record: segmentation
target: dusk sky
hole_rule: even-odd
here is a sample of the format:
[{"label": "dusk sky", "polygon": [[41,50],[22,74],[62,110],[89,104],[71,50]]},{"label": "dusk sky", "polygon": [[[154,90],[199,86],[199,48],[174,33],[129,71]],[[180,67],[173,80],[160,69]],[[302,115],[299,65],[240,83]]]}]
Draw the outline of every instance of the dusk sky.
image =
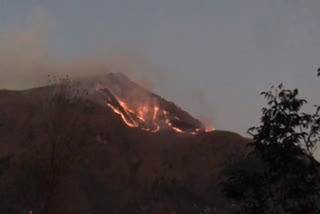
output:
[{"label": "dusk sky", "polygon": [[154,91],[165,98],[174,102],[193,115],[202,119],[208,119],[215,128],[233,131],[245,135],[248,128],[258,124],[264,101],[259,95],[261,91],[269,89],[271,85],[283,82],[286,86],[299,88],[302,96],[308,99],[310,104],[320,103],[320,78],[316,79],[316,71],[320,63],[320,0],[314,0],[159,0],[0,0],[0,34],[5,32],[10,28],[19,28],[30,24],[28,18],[39,11],[50,25],[48,41],[50,54],[60,58],[73,58],[101,52],[115,51],[119,46],[119,50],[131,50],[143,53],[155,68],[153,72],[162,74],[150,75],[154,83]]}]

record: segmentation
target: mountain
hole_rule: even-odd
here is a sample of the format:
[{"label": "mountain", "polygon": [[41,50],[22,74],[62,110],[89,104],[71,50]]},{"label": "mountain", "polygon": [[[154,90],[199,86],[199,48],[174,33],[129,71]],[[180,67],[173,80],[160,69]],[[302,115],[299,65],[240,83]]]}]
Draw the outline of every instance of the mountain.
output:
[{"label": "mountain", "polygon": [[0,90],[0,213],[21,213],[29,211],[33,213],[98,213],[205,213],[229,213],[231,204],[221,195],[219,184],[222,171],[243,156],[248,139],[231,132],[208,129],[202,123],[174,104],[134,83],[122,74],[111,73],[104,76],[79,81],[77,85],[66,83],[20,91]]},{"label": "mountain", "polygon": [[[175,127],[173,130],[182,132],[184,131],[192,133],[193,131],[198,132],[205,129],[204,125],[198,120],[194,118],[186,112],[174,104],[151,92],[140,86],[121,73],[109,73],[102,77],[94,78],[90,80],[82,81],[83,86],[90,89],[95,88],[103,94],[108,105],[111,105],[122,113],[130,125],[135,126],[134,123],[137,123],[139,128],[147,128],[150,126],[158,125],[163,129]],[[156,128],[151,126],[151,130]]]}]

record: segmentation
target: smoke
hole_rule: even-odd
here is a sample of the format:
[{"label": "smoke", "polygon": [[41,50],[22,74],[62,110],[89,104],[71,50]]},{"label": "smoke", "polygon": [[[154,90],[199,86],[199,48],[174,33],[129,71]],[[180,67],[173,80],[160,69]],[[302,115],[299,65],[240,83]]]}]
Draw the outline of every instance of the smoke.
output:
[{"label": "smoke", "polygon": [[21,27],[10,27],[3,32],[0,32],[0,88],[11,89],[23,89],[45,85],[48,79],[48,74],[52,76],[69,76],[74,79],[83,78],[102,75],[108,72],[121,72],[127,75],[146,88],[152,90],[154,86],[154,77],[159,80],[160,75],[152,64],[149,58],[141,50],[123,49],[95,54],[90,54],[82,58],[67,60],[63,59],[59,59],[52,54],[49,49],[50,35],[53,29],[53,25],[46,16],[43,10],[37,8],[32,15],[28,17],[26,22],[31,22]]},{"label": "smoke", "polygon": [[[124,73],[140,85],[151,91],[155,91],[155,81],[158,83],[157,86],[166,87],[168,77],[162,70],[160,66],[156,66],[148,56],[142,49],[125,49],[117,47],[107,51],[94,54],[80,54],[85,57],[74,59],[58,59],[50,50],[50,39],[55,26],[48,18],[42,9],[36,9],[32,15],[28,17],[25,26],[13,27],[11,26],[4,31],[0,31],[0,89],[25,89],[48,84],[48,75],[52,76],[63,77],[67,75],[72,79],[83,79],[102,76],[109,72],[119,72]],[[206,124],[212,124],[212,118],[208,115],[212,115],[211,108],[206,101],[205,97],[201,90],[195,90],[193,97],[197,98],[196,104],[201,113],[200,118]]]},{"label": "smoke", "polygon": [[192,92],[192,96],[190,97],[193,97],[195,105],[198,105],[194,107],[199,110],[198,117],[201,122],[207,127],[214,127],[214,126],[213,107],[209,104],[204,90],[200,88],[196,89],[195,88]]},{"label": "smoke", "polygon": [[47,62],[48,56],[48,46],[49,24],[41,10],[37,10],[34,15],[31,26],[28,26],[20,28],[10,28],[0,34],[0,88],[7,88],[18,89],[32,86],[38,83],[43,69]]}]

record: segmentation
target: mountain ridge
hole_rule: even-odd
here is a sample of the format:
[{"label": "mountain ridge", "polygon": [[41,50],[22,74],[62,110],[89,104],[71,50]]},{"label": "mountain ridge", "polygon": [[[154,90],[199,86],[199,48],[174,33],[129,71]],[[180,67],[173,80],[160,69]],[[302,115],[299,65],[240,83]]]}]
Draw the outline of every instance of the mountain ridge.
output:
[{"label": "mountain ridge", "polygon": [[[248,140],[235,133],[224,131],[200,132],[195,135],[182,134],[169,129],[153,133],[136,128],[128,127],[119,116],[103,102],[97,103],[95,97],[82,96],[69,104],[52,102],[55,98],[55,86],[36,88],[22,91],[0,90],[0,157],[12,156],[8,168],[4,171],[3,180],[8,180],[14,187],[21,191],[15,192],[10,188],[4,189],[10,193],[17,209],[29,209],[36,213],[40,212],[39,204],[45,203],[41,197],[37,200],[36,195],[46,195],[48,184],[41,182],[50,173],[48,162],[50,155],[51,147],[55,134],[63,139],[58,158],[68,158],[59,165],[63,170],[59,176],[59,181],[50,200],[50,213],[128,213],[166,213],[171,212],[194,213],[195,207],[202,210],[208,208],[218,213],[229,213],[230,209],[228,202],[221,193],[219,185],[220,175],[223,169],[242,157],[246,152],[246,146]],[[19,178],[32,176],[28,182]],[[65,146],[71,146],[70,152]],[[21,197],[23,200],[18,201],[14,200]],[[94,88],[92,92],[98,93]],[[54,129],[50,128],[53,124]],[[25,193],[28,197],[24,198]]]}]

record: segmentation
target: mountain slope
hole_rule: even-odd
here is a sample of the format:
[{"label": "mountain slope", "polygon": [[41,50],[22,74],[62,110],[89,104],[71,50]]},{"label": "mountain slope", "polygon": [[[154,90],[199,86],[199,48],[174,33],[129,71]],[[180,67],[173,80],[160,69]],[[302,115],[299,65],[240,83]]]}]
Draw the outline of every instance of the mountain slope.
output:
[{"label": "mountain slope", "polygon": [[[88,96],[75,99],[67,105],[55,98],[55,87],[50,86],[22,91],[0,90],[0,158],[10,157],[3,175],[4,184],[0,184],[0,188],[8,193],[0,204],[0,209],[10,209],[13,214],[27,208],[35,213],[43,213],[43,209],[50,213],[169,213],[174,210],[180,213],[197,213],[209,206],[213,213],[227,213],[229,208],[228,203],[221,195],[218,185],[220,172],[227,166],[241,157],[245,152],[246,139],[234,133],[223,131],[200,132],[194,135],[176,132],[170,129],[160,129],[157,133],[127,126],[119,115],[98,99],[106,99],[93,89]],[[198,127],[204,126],[184,111],[162,98],[135,85],[122,80],[120,85],[131,88],[123,91],[141,91],[156,99],[159,108],[169,110],[173,116],[178,115],[179,119]],[[114,89],[119,77],[112,74],[111,83],[102,86]],[[56,165],[51,164],[52,157],[56,157]],[[53,147],[57,151],[56,156],[52,156]],[[50,184],[53,176],[55,185]],[[85,83],[87,89],[91,84]],[[15,206],[7,208],[8,204]],[[125,95],[120,96],[125,100]]]}]

